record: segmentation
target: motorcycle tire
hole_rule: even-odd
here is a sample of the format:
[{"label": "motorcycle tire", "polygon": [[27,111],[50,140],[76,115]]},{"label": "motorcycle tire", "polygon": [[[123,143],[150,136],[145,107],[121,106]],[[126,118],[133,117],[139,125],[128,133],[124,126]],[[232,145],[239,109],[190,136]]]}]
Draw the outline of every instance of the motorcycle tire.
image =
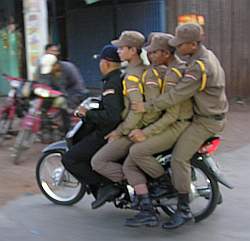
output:
[{"label": "motorcycle tire", "polygon": [[[211,190],[211,196],[208,197],[210,198],[203,198],[208,200],[208,205],[202,210],[198,213],[197,214],[193,213],[194,218],[195,222],[199,222],[207,218],[215,209],[218,203],[218,201],[220,197],[220,193],[218,183],[217,181],[211,173],[211,172],[205,164],[200,160],[192,160],[191,166],[193,170],[199,170],[209,182],[209,187]],[[175,207],[168,205],[162,205],[161,208],[166,214],[170,216],[173,215],[176,209],[176,205]],[[192,202],[189,204],[192,205]],[[192,211],[192,206],[191,209]]]},{"label": "motorcycle tire", "polygon": [[[42,193],[52,202],[58,205],[70,206],[80,201],[84,196],[86,192],[86,186],[76,180],[70,173],[65,170],[61,161],[63,153],[61,150],[55,150],[43,154],[43,155],[38,162],[36,168],[36,177],[37,183]],[[46,166],[49,162],[50,158],[57,158],[56,168],[53,171],[51,175],[50,173],[47,179],[43,175],[46,170],[50,170]],[[69,187],[68,185],[74,181],[74,188],[73,185],[68,189],[72,188],[76,189],[72,195],[67,197],[63,196],[59,191],[58,194],[56,188],[63,190]],[[52,181],[52,184],[50,185],[49,181]]]},{"label": "motorcycle tire", "polygon": [[24,130],[20,130],[16,138],[16,142],[14,146],[12,155],[11,155],[13,158],[13,163],[16,165],[20,164],[20,159],[21,155],[24,150],[29,148],[32,144],[33,143],[34,135],[30,129],[22,129]]},{"label": "motorcycle tire", "polygon": [[3,113],[0,119],[0,145],[5,138],[5,136],[9,131],[10,129],[12,124],[12,120],[8,119],[8,115],[7,113]]}]

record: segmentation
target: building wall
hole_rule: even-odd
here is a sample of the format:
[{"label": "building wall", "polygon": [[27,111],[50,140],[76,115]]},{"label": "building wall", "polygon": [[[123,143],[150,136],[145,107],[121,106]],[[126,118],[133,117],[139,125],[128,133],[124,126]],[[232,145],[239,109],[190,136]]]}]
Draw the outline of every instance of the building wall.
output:
[{"label": "building wall", "polygon": [[106,4],[74,9],[67,11],[66,19],[67,27],[67,33],[68,55],[70,60],[77,64],[81,71],[88,88],[99,88],[101,85],[100,80],[100,75],[98,69],[98,60],[94,60],[92,56],[100,51],[102,47],[113,39],[118,37],[123,30],[136,30],[140,31],[147,36],[152,31],[166,31],[165,8],[165,0],[148,0],[146,1],[132,1],[120,3],[115,6],[111,4]]},{"label": "building wall", "polygon": [[227,85],[227,93],[229,97],[233,97],[237,96],[244,97],[250,97],[250,30],[249,32],[250,20],[249,14],[250,8],[250,0],[184,0],[167,0],[168,10],[167,17],[168,15],[168,26],[169,32],[174,32],[175,27],[177,24],[177,17],[180,15],[194,13],[200,14],[205,16],[205,31],[206,35],[205,44],[216,53],[222,64],[225,70]]}]

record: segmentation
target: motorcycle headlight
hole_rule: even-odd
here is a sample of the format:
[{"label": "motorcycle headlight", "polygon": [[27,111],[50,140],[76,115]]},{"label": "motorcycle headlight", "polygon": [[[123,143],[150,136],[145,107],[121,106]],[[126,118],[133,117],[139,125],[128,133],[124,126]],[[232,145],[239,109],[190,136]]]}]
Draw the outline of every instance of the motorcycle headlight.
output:
[{"label": "motorcycle headlight", "polygon": [[21,82],[16,80],[12,80],[10,83],[10,85],[14,88],[18,88],[21,84]]},{"label": "motorcycle headlight", "polygon": [[41,97],[46,98],[50,97],[50,93],[49,90],[48,90],[41,88],[35,88],[34,90],[34,94]]}]

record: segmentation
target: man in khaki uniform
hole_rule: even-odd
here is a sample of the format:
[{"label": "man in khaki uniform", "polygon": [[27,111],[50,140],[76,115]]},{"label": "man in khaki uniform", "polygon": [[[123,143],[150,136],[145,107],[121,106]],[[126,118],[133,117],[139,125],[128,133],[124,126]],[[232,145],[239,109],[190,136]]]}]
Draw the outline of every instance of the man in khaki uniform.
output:
[{"label": "man in khaki uniform", "polygon": [[175,46],[181,54],[189,56],[188,65],[183,77],[174,88],[159,97],[151,102],[145,103],[133,104],[132,109],[139,112],[147,111],[160,110],[170,107],[190,98],[193,98],[194,108],[194,117],[191,125],[183,132],[174,148],[172,161],[173,181],[174,185],[178,192],[178,203],[176,213],[163,226],[163,228],[170,229],[176,228],[182,225],[192,219],[189,203],[189,197],[191,178],[190,160],[204,142],[211,136],[223,130],[225,125],[225,114],[228,110],[228,104],[225,92],[225,74],[216,56],[201,43],[202,35],[202,31],[200,26],[196,24],[185,24],[177,27],[175,38],[169,41],[170,45]]},{"label": "man in khaki uniform", "polygon": [[[100,149],[91,160],[92,168],[97,172],[115,182],[123,181],[124,177],[122,170],[122,165],[118,161],[126,157],[130,147],[133,143],[128,137],[129,133],[133,130],[147,125],[159,118],[160,112],[156,113],[152,112],[147,114],[138,113],[131,111],[130,107],[132,102],[142,102],[144,96],[147,101],[152,100],[152,98],[160,95],[160,85],[159,77],[151,76],[149,72],[145,72],[146,66],[143,65],[139,56],[144,42],[144,37],[141,33],[134,31],[124,31],[118,39],[111,42],[118,47],[118,51],[120,58],[124,61],[128,61],[128,65],[123,83],[123,90],[125,106],[125,110],[123,112],[123,122],[112,132],[107,137],[110,142]],[[92,207],[95,208],[99,207],[118,192],[118,190],[113,192],[114,186],[104,186],[100,191],[96,201],[93,203]],[[153,78],[148,79],[148,75]]]},{"label": "man in khaki uniform", "polygon": [[[145,128],[141,130],[138,129],[131,132],[129,136],[136,144],[132,145],[123,167],[123,171],[130,185],[134,187],[138,199],[140,203],[141,210],[134,218],[131,218],[126,221],[126,226],[136,227],[143,225],[149,225],[153,226],[158,224],[158,220],[154,212],[147,206],[141,204],[141,203],[145,198],[149,199],[149,195],[145,173],[157,180],[158,179],[159,183],[165,183],[164,188],[158,187],[156,195],[163,195],[174,191],[168,177],[165,173],[164,169],[161,165],[153,156],[155,154],[171,148],[175,143],[182,132],[189,126],[193,112],[193,107],[190,99],[166,109],[160,119]],[[164,65],[168,67],[165,76],[163,84],[163,92],[165,93],[175,86],[184,72],[185,68],[185,64],[182,62],[174,55],[175,49],[168,44],[169,40],[174,36],[167,34],[152,37],[152,42],[147,48],[148,51],[152,53],[152,59],[159,65]]]}]

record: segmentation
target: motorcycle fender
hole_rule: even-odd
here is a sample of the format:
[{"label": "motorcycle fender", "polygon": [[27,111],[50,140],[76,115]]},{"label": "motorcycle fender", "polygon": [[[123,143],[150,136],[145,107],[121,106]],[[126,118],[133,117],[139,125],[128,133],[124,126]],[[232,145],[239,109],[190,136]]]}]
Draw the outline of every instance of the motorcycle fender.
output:
[{"label": "motorcycle fender", "polygon": [[225,178],[221,172],[217,165],[211,156],[208,156],[204,158],[204,162],[206,165],[211,171],[214,176],[217,180],[217,181],[225,186],[230,189],[233,189],[233,186],[230,184],[229,183]]},{"label": "motorcycle fender", "polygon": [[67,142],[64,140],[56,142],[55,142],[49,145],[41,151],[44,153],[56,150],[60,150],[65,152],[69,150],[68,149]]}]

